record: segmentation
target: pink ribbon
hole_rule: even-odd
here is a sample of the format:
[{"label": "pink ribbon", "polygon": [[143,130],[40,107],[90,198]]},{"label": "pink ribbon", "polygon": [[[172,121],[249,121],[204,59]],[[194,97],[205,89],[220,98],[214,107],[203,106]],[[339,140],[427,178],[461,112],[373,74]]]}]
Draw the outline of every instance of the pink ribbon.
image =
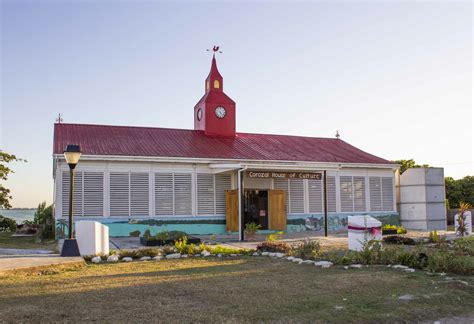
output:
[{"label": "pink ribbon", "polygon": [[364,231],[368,230],[371,234],[376,235],[378,234],[381,229],[381,227],[364,227],[348,226],[348,230],[363,231]]}]

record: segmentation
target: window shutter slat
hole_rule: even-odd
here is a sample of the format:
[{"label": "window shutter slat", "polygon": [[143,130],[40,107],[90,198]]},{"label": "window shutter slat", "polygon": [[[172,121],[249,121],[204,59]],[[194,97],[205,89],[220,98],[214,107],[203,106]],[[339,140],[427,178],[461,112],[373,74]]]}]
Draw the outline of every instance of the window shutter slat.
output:
[{"label": "window shutter slat", "polygon": [[149,173],[143,172],[130,172],[130,210],[132,216],[149,216]]},{"label": "window shutter slat", "polygon": [[352,177],[350,176],[341,176],[340,179],[340,191],[341,207],[341,211],[344,212],[353,212],[354,206],[353,207],[352,181]]},{"label": "window shutter slat", "polygon": [[322,185],[323,181],[321,180],[308,180],[308,188],[309,208],[309,212],[312,213],[319,213],[323,211],[323,187]]},{"label": "window shutter slat", "polygon": [[380,177],[370,177],[369,180],[370,205],[370,210],[373,211],[381,211],[382,209],[382,203],[381,190]]},{"label": "window shutter slat", "polygon": [[103,184],[104,176],[103,172],[84,172],[84,216],[97,217],[103,216],[104,196]]},{"label": "window shutter slat", "polygon": [[192,215],[192,197],[191,188],[192,184],[191,179],[191,174],[182,174],[174,173],[174,197],[175,195],[174,204],[174,215]]},{"label": "window shutter slat", "polygon": [[359,212],[367,211],[366,210],[366,199],[365,188],[366,190],[365,183],[365,177],[355,177],[353,178],[354,204],[354,211]]},{"label": "window shutter slat", "polygon": [[198,211],[198,215],[214,215],[214,174],[197,174],[197,189]]},{"label": "window shutter slat", "polygon": [[173,215],[173,173],[155,173],[155,214],[159,216],[168,216]]},{"label": "window shutter slat", "polygon": [[391,177],[383,177],[381,178],[382,188],[382,206],[384,211],[392,211],[394,210],[393,199],[393,178]]},{"label": "window shutter slat", "polygon": [[327,178],[327,182],[328,202],[328,212],[336,212],[336,177],[334,176],[328,176]]},{"label": "window shutter slat", "polygon": [[129,216],[130,212],[129,208],[130,206],[129,191],[129,172],[110,172],[110,216]]},{"label": "window shutter slat", "polygon": [[215,176],[216,188],[216,214],[221,215],[225,215],[226,211],[226,190],[232,189],[231,188],[231,175],[229,174],[218,174]]},{"label": "window shutter slat", "polygon": [[302,179],[290,179],[289,184],[290,190],[290,213],[304,213],[304,183]]}]

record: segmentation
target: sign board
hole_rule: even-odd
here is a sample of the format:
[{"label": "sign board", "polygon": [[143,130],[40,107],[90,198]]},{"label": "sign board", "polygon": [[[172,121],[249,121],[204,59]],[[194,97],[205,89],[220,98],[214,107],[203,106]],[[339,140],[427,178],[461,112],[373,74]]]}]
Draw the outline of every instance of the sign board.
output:
[{"label": "sign board", "polygon": [[290,172],[268,171],[247,171],[246,175],[249,178],[259,178],[294,179],[303,179],[322,180],[322,174],[315,172]]}]

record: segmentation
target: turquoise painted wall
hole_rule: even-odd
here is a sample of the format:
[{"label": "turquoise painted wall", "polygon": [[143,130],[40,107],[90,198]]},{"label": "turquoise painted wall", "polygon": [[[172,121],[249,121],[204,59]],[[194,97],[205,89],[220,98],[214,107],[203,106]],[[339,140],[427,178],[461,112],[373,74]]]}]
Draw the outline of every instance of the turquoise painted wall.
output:
[{"label": "turquoise painted wall", "polygon": [[[93,219],[109,226],[109,233],[110,237],[128,236],[131,231],[139,230],[142,234],[146,229],[150,230],[151,234],[155,234],[159,232],[176,230],[186,232],[187,234],[196,235],[226,234],[225,217],[189,217],[171,218],[165,219],[161,217],[159,218],[134,219],[126,220],[102,218],[104,219]],[[400,225],[399,214],[391,212],[371,212],[369,213],[330,213],[328,216],[328,229],[330,233],[335,233],[347,231],[347,217],[350,215],[361,215],[365,214],[373,216],[378,219],[384,224]],[[324,229],[324,215],[320,213],[318,214],[289,214],[287,224],[287,232],[299,232],[310,231],[316,233],[323,233]],[[68,233],[67,221],[63,220],[57,221],[56,233],[57,239],[66,237]],[[262,231],[265,233],[270,231]]]}]

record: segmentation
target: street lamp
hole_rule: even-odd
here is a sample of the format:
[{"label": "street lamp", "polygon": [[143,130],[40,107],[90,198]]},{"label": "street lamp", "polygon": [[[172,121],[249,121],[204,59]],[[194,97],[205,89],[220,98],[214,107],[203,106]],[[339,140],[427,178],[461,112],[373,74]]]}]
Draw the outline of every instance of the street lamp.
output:
[{"label": "street lamp", "polygon": [[80,256],[79,248],[76,240],[73,235],[73,212],[74,190],[74,170],[81,156],[80,145],[67,145],[64,151],[64,155],[70,169],[70,181],[69,204],[69,222],[68,239],[65,238],[61,253],[61,256]]}]

